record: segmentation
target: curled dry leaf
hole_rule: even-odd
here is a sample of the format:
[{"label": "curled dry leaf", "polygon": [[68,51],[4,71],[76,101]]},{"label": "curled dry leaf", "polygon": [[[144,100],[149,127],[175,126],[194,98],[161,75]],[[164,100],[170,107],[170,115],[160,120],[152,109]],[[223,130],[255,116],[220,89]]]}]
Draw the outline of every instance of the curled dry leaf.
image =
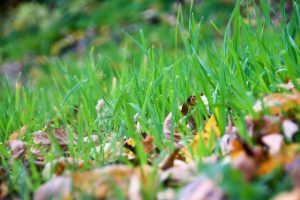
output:
[{"label": "curled dry leaf", "polygon": [[286,119],[284,121],[283,119],[282,126],[283,132],[286,138],[290,141],[291,141],[295,133],[297,133],[299,130],[299,128],[297,124],[290,120]]},{"label": "curled dry leaf", "polygon": [[35,192],[33,200],[42,200],[55,199],[53,200],[65,199],[69,198],[71,194],[71,189],[72,185],[71,178],[69,177],[59,176],[61,177],[56,177],[52,179],[44,184]]},{"label": "curled dry leaf", "polygon": [[[172,113],[169,113],[166,118],[164,122],[163,129],[163,133],[164,131],[165,136],[167,139],[171,139],[171,125],[172,117]],[[179,141],[180,143],[181,138],[178,131],[177,130],[176,126],[174,129],[174,142],[178,143]]]},{"label": "curled dry leaf", "polygon": [[25,154],[26,150],[26,146],[25,143],[19,140],[11,140],[13,141],[9,141],[9,148],[11,152],[12,156],[11,158],[12,160],[17,159],[18,159],[22,158]]},{"label": "curled dry leaf", "polygon": [[169,113],[166,118],[164,122],[163,129],[163,131],[167,139],[170,139],[171,135],[171,125],[172,113]]},{"label": "curled dry leaf", "polygon": [[183,189],[180,193],[178,199],[181,200],[189,199],[190,200],[221,200],[225,199],[225,193],[211,180],[204,176],[198,176],[193,182],[189,184],[185,187]]}]

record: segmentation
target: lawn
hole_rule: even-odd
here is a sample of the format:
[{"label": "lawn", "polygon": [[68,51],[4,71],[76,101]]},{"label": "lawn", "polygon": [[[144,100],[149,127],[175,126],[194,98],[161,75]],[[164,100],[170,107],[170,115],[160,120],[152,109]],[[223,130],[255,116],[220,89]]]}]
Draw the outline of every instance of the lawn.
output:
[{"label": "lawn", "polygon": [[22,3],[1,15],[0,59],[0,199],[202,199],[300,199],[300,44],[300,13],[298,1],[274,1],[270,4],[266,1],[211,1],[193,2],[182,5],[161,1],[133,1],[129,3],[123,0],[105,1],[68,1],[58,0],[51,3],[47,1]]}]

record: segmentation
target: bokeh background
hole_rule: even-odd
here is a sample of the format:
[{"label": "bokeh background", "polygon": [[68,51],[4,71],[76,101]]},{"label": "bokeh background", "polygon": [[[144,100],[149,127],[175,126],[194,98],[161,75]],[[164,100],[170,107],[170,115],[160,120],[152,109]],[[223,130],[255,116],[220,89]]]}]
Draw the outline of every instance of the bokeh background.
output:
[{"label": "bokeh background", "polygon": [[[5,78],[14,83],[16,79],[23,80],[35,78],[41,73],[47,73],[49,65],[49,60],[71,58],[78,60],[84,57],[93,48],[94,54],[110,58],[112,67],[119,68],[123,60],[134,62],[139,56],[140,49],[134,40],[141,42],[147,42],[148,47],[155,46],[170,52],[175,51],[176,46],[180,47],[181,41],[176,33],[176,21],[180,4],[187,22],[191,2],[187,0],[43,0],[28,1],[16,0],[4,0],[0,4],[0,78]],[[206,45],[212,40],[217,41],[222,39],[222,35],[216,30],[216,26],[222,33],[228,20],[235,3],[235,0],[195,0],[192,10],[197,21],[201,21],[201,31],[199,41],[204,40]],[[286,1],[286,11],[290,9],[291,1]],[[279,4],[279,1],[273,0],[273,5]],[[255,23],[255,20],[246,19],[251,23]],[[247,1],[244,1],[244,7],[248,7]],[[279,16],[273,15],[274,21]]]}]

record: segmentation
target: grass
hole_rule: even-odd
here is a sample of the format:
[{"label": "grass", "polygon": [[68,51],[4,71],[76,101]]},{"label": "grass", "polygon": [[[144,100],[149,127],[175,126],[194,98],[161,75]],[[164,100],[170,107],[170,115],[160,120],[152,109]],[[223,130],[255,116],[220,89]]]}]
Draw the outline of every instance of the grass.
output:
[{"label": "grass", "polygon": [[[134,36],[125,32],[126,42],[130,45],[121,47],[124,52],[129,52],[130,58],[119,58],[117,65],[109,56],[114,56],[115,47],[108,55],[98,53],[92,49],[84,58],[79,60],[71,56],[62,60],[46,59],[46,70],[36,70],[37,75],[26,83],[17,82],[14,86],[1,77],[0,116],[1,166],[10,169],[9,182],[11,191],[18,193],[22,199],[29,199],[32,192],[36,190],[44,180],[34,165],[29,161],[30,175],[21,161],[15,161],[10,168],[7,160],[10,154],[5,144],[11,133],[24,125],[28,125],[28,133],[21,139],[33,145],[30,134],[38,130],[50,130],[55,127],[64,127],[71,133],[77,134],[78,145],[69,145],[71,157],[88,160],[92,157],[98,165],[102,166],[110,162],[101,151],[97,152],[93,144],[86,145],[82,144],[82,138],[93,133],[100,134],[101,144],[109,141],[116,143],[126,136],[137,140],[139,163],[147,163],[147,155],[141,148],[141,136],[135,130],[134,115],[139,112],[139,120],[143,131],[152,135],[156,146],[162,151],[171,152],[174,147],[173,143],[167,140],[163,133],[163,122],[169,111],[174,114],[173,124],[183,116],[176,110],[190,95],[204,93],[208,99],[210,111],[216,116],[221,133],[224,133],[228,114],[232,117],[242,133],[246,132],[244,119],[247,114],[257,117],[252,107],[256,100],[262,98],[264,94],[280,92],[276,85],[290,78],[299,90],[296,80],[300,75],[299,30],[300,17],[299,4],[295,2],[290,19],[282,12],[283,19],[278,26],[273,24],[269,16],[273,8],[264,3],[262,9],[252,3],[247,6],[254,8],[255,25],[249,23],[251,15],[242,13],[238,2],[233,10],[229,21],[225,29],[213,22],[207,23],[191,10],[188,15],[178,12],[177,24],[170,43],[176,45],[173,50],[166,49],[161,45],[151,45],[147,36],[151,30],[141,31]],[[224,167],[230,175],[224,185],[227,191],[232,191],[231,199],[244,199],[255,197],[259,199],[268,198],[283,189],[281,188],[269,194],[269,188],[260,188],[260,182],[249,186],[242,181],[240,174]],[[219,39],[214,42],[206,41],[202,34],[207,27],[223,37],[222,44]],[[102,114],[97,116],[95,105],[101,97],[106,101],[106,107]],[[58,148],[54,148],[45,158],[50,161],[64,153]],[[232,186],[240,184],[245,193],[234,193]],[[195,111],[201,116],[205,111],[203,106],[200,102]],[[197,121],[200,131],[205,125],[200,116]],[[210,154],[206,148],[200,154]],[[47,126],[51,120],[53,125]]]}]

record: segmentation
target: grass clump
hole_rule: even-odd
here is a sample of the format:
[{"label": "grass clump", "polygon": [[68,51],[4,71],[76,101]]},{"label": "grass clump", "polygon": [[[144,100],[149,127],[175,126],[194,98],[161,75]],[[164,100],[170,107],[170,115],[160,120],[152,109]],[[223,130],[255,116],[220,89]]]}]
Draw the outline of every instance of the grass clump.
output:
[{"label": "grass clump", "polygon": [[[238,130],[240,138],[248,143],[251,149],[257,142],[248,134],[249,130],[246,125],[247,116],[251,116],[254,120],[260,120],[264,114],[271,113],[267,109],[257,113],[253,106],[257,100],[263,99],[266,94],[289,93],[277,86],[290,80],[295,90],[299,91],[299,36],[300,13],[298,3],[294,1],[292,13],[287,16],[284,10],[279,11],[281,18],[277,24],[270,16],[277,15],[277,10],[263,1],[261,7],[253,3],[238,1],[233,9],[227,25],[223,27],[200,18],[192,7],[179,10],[174,36],[158,36],[175,45],[173,49],[165,51],[164,46],[149,43],[148,37],[150,30],[141,30],[134,36],[124,30],[126,41],[130,46],[123,48],[124,52],[129,52],[134,48],[132,57],[121,59],[116,64],[109,56],[115,57],[114,51],[108,51],[108,55],[100,54],[94,49],[83,59],[78,60],[72,55],[61,60],[46,58],[45,69],[36,69],[34,78],[26,82],[21,82],[22,74],[13,85],[6,78],[1,78],[0,113],[1,169],[7,173],[0,182],[10,186],[8,195],[29,199],[42,183],[50,178],[42,175],[45,171],[44,165],[40,168],[32,149],[38,149],[43,155],[43,163],[50,163],[61,157],[70,157],[77,160],[82,160],[81,173],[111,164],[122,163],[132,167],[150,165],[155,169],[152,176],[142,183],[142,195],[146,198],[157,198],[156,193],[170,187],[165,183],[153,184],[163,159],[179,148],[173,140],[177,131],[192,160],[196,159],[199,166],[198,174],[205,174],[215,180],[222,176],[220,184],[228,199],[257,199],[270,198],[282,191],[292,188],[292,181],[286,177],[283,167],[257,177],[248,185],[243,176],[243,170],[237,170],[218,161],[214,167],[202,163],[202,157],[216,155],[220,161],[225,157],[221,152],[219,142],[220,137],[226,134],[229,126],[228,118]],[[214,116],[220,136],[210,137],[210,149],[203,145],[193,153],[193,138],[204,129],[210,116]],[[183,125],[190,123],[188,117],[180,126],[178,122],[185,116],[177,107],[193,94],[197,101],[189,115],[195,116],[196,129],[192,130]],[[19,130],[18,139],[26,143],[27,151],[22,159],[11,159],[14,151],[7,144],[12,133]],[[51,145],[44,149],[35,142],[33,133],[39,130],[49,134]],[[223,37],[209,42],[203,35],[203,29],[208,27]],[[166,138],[164,131],[164,123],[166,116],[172,111],[171,128],[171,139]],[[145,149],[147,136],[151,136],[156,150],[151,154]],[[66,135],[67,143],[64,147],[57,140],[58,129],[63,129],[61,134]],[[120,188],[114,188],[116,198],[124,198],[127,194],[120,194],[123,189],[121,184]],[[299,127],[298,103],[293,114],[294,121]],[[131,160],[128,151],[123,144],[125,139],[135,157]],[[200,94],[206,95],[209,109],[205,108],[205,102],[201,100]],[[90,140],[95,134],[98,138],[92,142],[84,142],[86,137]],[[100,98],[103,103],[96,111],[95,106]],[[53,174],[60,175],[58,169],[52,169],[51,178]],[[69,168],[72,174],[81,170]],[[27,127],[21,135],[20,127]],[[125,177],[127,173],[133,173],[122,169]],[[130,137],[134,142],[127,142]],[[175,191],[180,191],[181,184]],[[72,180],[77,180],[75,175]]]}]

